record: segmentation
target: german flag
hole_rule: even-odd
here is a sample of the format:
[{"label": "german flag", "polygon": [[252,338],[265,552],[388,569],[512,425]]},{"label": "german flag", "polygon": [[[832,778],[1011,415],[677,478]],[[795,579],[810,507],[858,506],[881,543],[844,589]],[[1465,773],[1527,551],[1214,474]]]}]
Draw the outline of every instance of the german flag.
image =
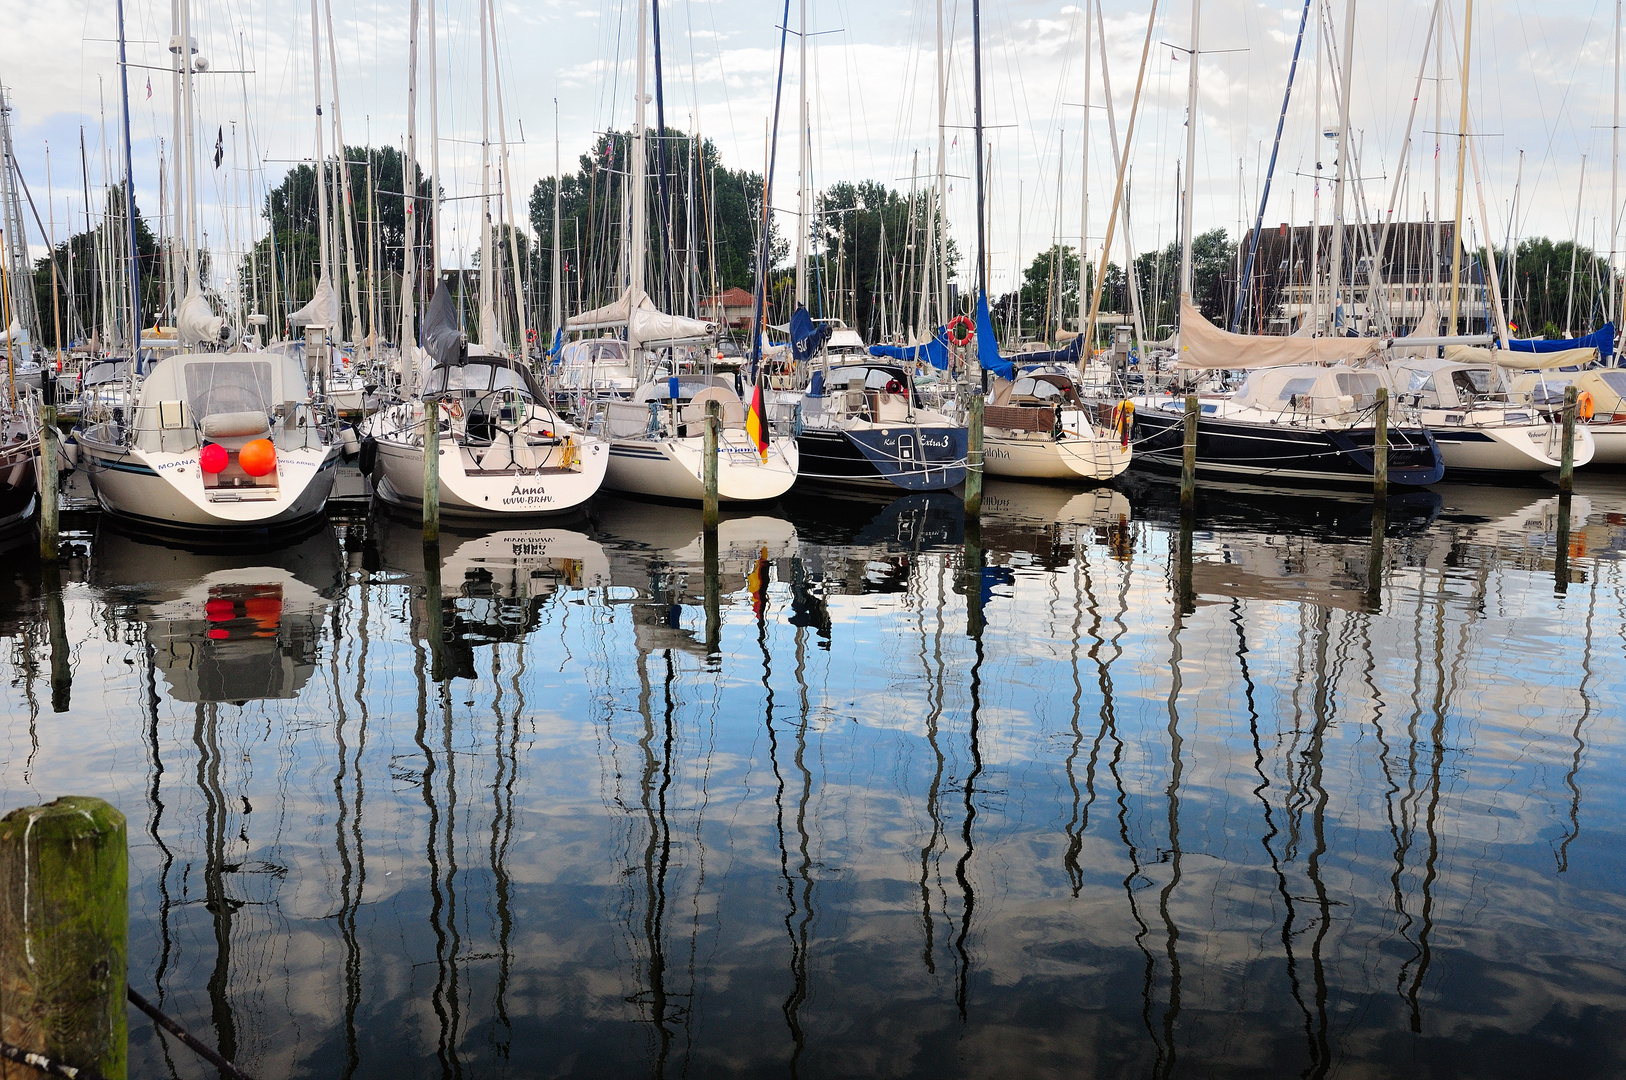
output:
[{"label": "german flag", "polygon": [[763,396],[761,383],[754,385],[750,404],[746,418],[746,431],[756,446],[763,462],[766,462],[768,451],[768,430],[764,410]]}]

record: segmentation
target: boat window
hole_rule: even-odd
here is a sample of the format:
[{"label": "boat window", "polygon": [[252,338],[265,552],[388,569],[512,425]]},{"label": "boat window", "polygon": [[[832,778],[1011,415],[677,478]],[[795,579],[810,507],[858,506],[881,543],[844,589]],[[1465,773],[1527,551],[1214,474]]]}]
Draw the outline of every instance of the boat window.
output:
[{"label": "boat window", "polygon": [[1466,396],[1491,394],[1491,374],[1488,369],[1469,368],[1452,372],[1452,384],[1460,394]]},{"label": "boat window", "polygon": [[229,413],[252,412],[269,413],[275,403],[275,396],[271,364],[266,361],[232,361],[190,362],[185,365],[186,392],[188,404],[194,416],[200,418]]},{"label": "boat window", "polygon": [[1017,381],[1012,392],[1012,396],[1030,396],[1041,399],[1059,398],[1064,396],[1062,391],[1050,382],[1031,378],[1024,378]]},{"label": "boat window", "polygon": [[1411,370],[1409,374],[1409,380],[1407,388],[1407,393],[1434,392],[1433,373],[1427,371]]},{"label": "boat window", "polygon": [[900,381],[899,376],[883,368],[844,367],[832,370],[826,382],[827,387],[834,390],[845,390],[851,380],[862,378],[864,389],[884,390],[890,381]]},{"label": "boat window", "polygon": [[437,366],[430,374],[425,390],[426,396],[433,396],[445,393],[483,393],[489,389],[493,369],[487,365],[467,365],[463,366]]},{"label": "boat window", "polygon": [[1381,385],[1380,375],[1372,372],[1340,372],[1335,375],[1340,394],[1362,399],[1375,398],[1376,392]]},{"label": "boat window", "polygon": [[1314,376],[1289,379],[1281,388],[1278,394],[1279,400],[1285,401],[1299,395],[1307,395],[1312,392],[1316,379]]},{"label": "boat window", "polygon": [[491,369],[493,374],[492,389],[497,390],[517,390],[529,395],[530,389],[523,375],[515,369],[505,366],[499,366]]}]

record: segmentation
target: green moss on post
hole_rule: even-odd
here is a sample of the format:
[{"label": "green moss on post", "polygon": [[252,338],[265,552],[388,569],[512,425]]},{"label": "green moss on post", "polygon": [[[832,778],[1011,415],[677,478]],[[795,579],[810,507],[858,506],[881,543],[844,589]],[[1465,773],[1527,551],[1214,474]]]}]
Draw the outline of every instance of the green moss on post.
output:
[{"label": "green moss on post", "polygon": [[127,840],[125,816],[101,799],[69,796],[46,805],[20,808],[0,819],[0,1039],[23,1048],[47,1054],[73,1066],[95,1070],[109,1080],[124,1080],[127,1074]]}]

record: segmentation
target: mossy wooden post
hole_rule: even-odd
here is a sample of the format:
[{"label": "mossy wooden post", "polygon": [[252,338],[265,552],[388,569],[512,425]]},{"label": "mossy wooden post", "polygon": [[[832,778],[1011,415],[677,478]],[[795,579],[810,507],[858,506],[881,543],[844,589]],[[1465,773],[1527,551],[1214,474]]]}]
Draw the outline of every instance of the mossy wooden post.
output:
[{"label": "mossy wooden post", "polygon": [[967,427],[968,435],[968,445],[964,491],[964,512],[968,524],[972,521],[980,521],[983,490],[984,460],[984,398],[980,392],[972,395],[969,402]]},{"label": "mossy wooden post", "polygon": [[1195,496],[1198,423],[1200,414],[1199,400],[1196,394],[1187,394],[1183,424],[1183,433],[1184,437],[1180,495],[1182,508],[1193,507]]},{"label": "mossy wooden post", "polygon": [[47,1055],[74,1067],[94,1070],[109,1080],[123,1080],[127,1074],[127,839],[125,818],[117,809],[100,799],[70,796],[45,805],[16,809],[0,820],[0,1040]]},{"label": "mossy wooden post", "polygon": [[43,394],[40,418],[40,444],[38,477],[40,504],[39,534],[41,559],[48,564],[54,564],[58,558],[59,542],[59,496],[57,478],[57,462],[59,433],[57,428],[56,381],[52,373],[47,372],[42,381]]},{"label": "mossy wooden post", "polygon": [[714,534],[718,528],[719,443],[721,423],[721,403],[715,400],[706,402],[703,441],[703,528],[708,535]]},{"label": "mossy wooden post", "polygon": [[1376,392],[1376,400],[1374,426],[1373,461],[1374,497],[1379,499],[1386,498],[1388,487],[1388,422],[1389,406],[1388,389],[1380,386]]},{"label": "mossy wooden post", "polygon": [[1573,490],[1574,448],[1578,393],[1574,382],[1565,387],[1563,411],[1562,450],[1559,483],[1560,491],[1566,495]]},{"label": "mossy wooden post", "polygon": [[440,453],[438,423],[439,401],[426,398],[424,402],[423,437],[423,469],[422,516],[423,539],[426,544],[438,544],[440,523],[439,492],[439,460]]}]

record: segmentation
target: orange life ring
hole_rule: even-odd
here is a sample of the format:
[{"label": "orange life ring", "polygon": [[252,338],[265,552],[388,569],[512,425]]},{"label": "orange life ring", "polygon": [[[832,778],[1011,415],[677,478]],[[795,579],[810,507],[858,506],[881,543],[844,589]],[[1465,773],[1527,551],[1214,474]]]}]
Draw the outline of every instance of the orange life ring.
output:
[{"label": "orange life ring", "polygon": [[1579,419],[1586,421],[1593,419],[1595,412],[1595,403],[1592,395],[1586,391],[1581,391],[1577,398],[1577,410]]},{"label": "orange life ring", "polygon": [[962,314],[954,317],[948,324],[946,330],[950,342],[957,347],[963,347],[974,340],[976,331],[974,325],[968,316]]}]

